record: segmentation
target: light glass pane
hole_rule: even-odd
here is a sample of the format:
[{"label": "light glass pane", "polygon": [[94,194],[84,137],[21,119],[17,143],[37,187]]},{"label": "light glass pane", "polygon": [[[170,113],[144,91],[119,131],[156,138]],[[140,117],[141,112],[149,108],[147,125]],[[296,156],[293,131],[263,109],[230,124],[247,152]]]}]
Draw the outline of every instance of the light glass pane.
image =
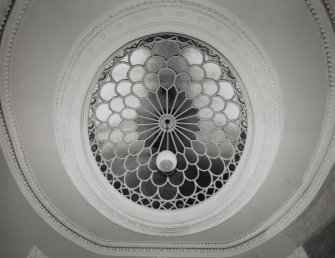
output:
[{"label": "light glass pane", "polygon": [[130,61],[132,65],[142,64],[143,65],[148,58],[149,57],[151,56],[151,51],[149,49],[145,48],[141,48],[136,50],[131,54],[130,59]]},{"label": "light glass pane", "polygon": [[191,83],[189,87],[186,90],[187,96],[191,98],[195,97],[201,93],[202,91],[202,85],[198,83]]},{"label": "light glass pane", "polygon": [[110,107],[113,111],[118,112],[120,112],[125,106],[123,102],[123,99],[118,97],[117,98],[113,98],[110,103]]},{"label": "light glass pane", "polygon": [[119,114],[113,114],[109,117],[108,122],[111,127],[113,127],[118,128],[122,120],[122,119]]},{"label": "light glass pane", "polygon": [[219,93],[217,93],[223,97],[223,98],[227,100],[231,99],[234,95],[234,89],[230,82],[226,81],[223,81],[219,82],[219,88],[220,86]]},{"label": "light glass pane", "polygon": [[216,80],[219,80],[221,76],[221,70],[219,66],[217,64],[213,63],[205,63],[203,66],[203,67],[206,72],[206,77],[209,78]]},{"label": "light glass pane", "polygon": [[140,102],[138,98],[132,95],[128,96],[127,96],[125,100],[126,105],[130,107],[135,108],[140,107]]},{"label": "light glass pane", "polygon": [[215,125],[212,120],[200,120],[198,123],[199,126],[201,130],[207,131],[208,132],[212,131],[215,127]]},{"label": "light glass pane", "polygon": [[216,126],[221,127],[225,125],[226,125],[227,121],[226,116],[224,114],[220,113],[216,113],[213,118],[214,123],[215,121]]},{"label": "light glass pane", "polygon": [[228,102],[224,111],[228,118],[228,119],[233,120],[238,118],[240,113],[239,108],[235,103],[229,102],[229,104]]},{"label": "light glass pane", "polygon": [[201,108],[207,106],[210,102],[210,98],[206,95],[200,94],[202,95],[197,96],[193,101],[193,105],[196,107]]},{"label": "light glass pane", "polygon": [[123,118],[128,119],[133,119],[135,118],[137,114],[135,110],[133,109],[132,109],[127,108],[123,110],[122,113],[121,112]]},{"label": "light glass pane", "polygon": [[148,95],[148,91],[144,85],[139,83],[138,83],[134,85],[132,91],[133,89],[134,95],[135,93],[138,97],[143,98],[147,97]]},{"label": "light glass pane", "polygon": [[211,96],[217,93],[218,89],[218,87],[217,82],[211,79],[206,79],[205,81],[204,79],[202,86],[203,84],[203,92]]},{"label": "light glass pane", "polygon": [[231,122],[229,123],[223,128],[226,135],[227,139],[232,140],[236,140],[239,136],[239,127],[234,123]]},{"label": "light glass pane", "polygon": [[111,142],[116,144],[122,142],[124,133],[119,129],[116,129],[112,131],[110,135],[110,140],[113,141]]},{"label": "light glass pane", "polygon": [[196,65],[192,66],[188,69],[188,72],[193,82],[194,81],[199,81],[203,80],[205,76],[205,72],[204,71],[200,66],[194,66]]},{"label": "light glass pane", "polygon": [[199,117],[202,119],[208,119],[213,117],[214,113],[212,109],[208,108],[203,108],[205,109],[201,109],[198,113]]},{"label": "light glass pane", "polygon": [[211,106],[214,111],[220,111],[224,109],[225,107],[225,100],[224,102],[223,98],[217,96],[213,96],[211,102]]},{"label": "light glass pane", "polygon": [[132,82],[137,82],[142,80],[145,73],[146,73],[145,69],[141,66],[136,66],[132,68],[131,69],[129,73],[129,76],[130,80],[134,81]]},{"label": "light glass pane", "polygon": [[100,94],[101,99],[106,100],[104,101],[109,101],[111,98],[116,96],[115,88],[115,84],[111,82],[107,82],[101,87]]},{"label": "light glass pane", "polygon": [[186,47],[182,49],[181,55],[187,59],[190,65],[195,64],[202,64],[203,60],[203,56],[201,52],[193,47]]},{"label": "light glass pane", "polygon": [[111,110],[109,109],[108,104],[104,103],[104,104],[99,105],[97,108],[95,113],[98,120],[99,119],[101,121],[106,121],[110,114],[111,114]]},{"label": "light glass pane", "polygon": [[125,142],[130,144],[131,143],[135,142],[138,138],[138,134],[135,130],[134,132],[127,133],[124,137],[124,140]]},{"label": "light glass pane", "polygon": [[118,82],[124,79],[127,79],[127,74],[130,67],[129,65],[124,63],[121,63],[117,65],[112,69],[112,78],[117,82]]},{"label": "light glass pane", "polygon": [[119,94],[123,96],[125,96],[131,93],[131,88],[132,84],[128,81],[122,81],[118,83],[116,89]]}]

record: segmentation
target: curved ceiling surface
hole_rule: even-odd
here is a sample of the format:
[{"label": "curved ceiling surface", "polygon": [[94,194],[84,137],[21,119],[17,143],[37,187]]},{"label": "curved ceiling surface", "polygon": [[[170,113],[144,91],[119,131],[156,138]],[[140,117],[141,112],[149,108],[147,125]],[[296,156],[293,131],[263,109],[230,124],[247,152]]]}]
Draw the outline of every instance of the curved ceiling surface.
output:
[{"label": "curved ceiling surface", "polygon": [[[324,6],[317,0],[304,2],[257,0],[257,4],[233,0],[229,1],[101,1],[98,6],[89,1],[72,1],[67,2],[19,1],[15,3],[5,29],[1,52],[1,103],[10,138],[4,137],[1,143],[13,173],[21,189],[37,212],[59,232],[74,242],[97,253],[133,255],[142,248],[149,255],[159,254],[163,250],[169,255],[201,256],[200,249],[212,256],[226,257],[240,254],[257,246],[286,227],[312,199],[333,163],[334,150],[330,148],[334,119],[334,93],[329,76],[333,60],[334,36]],[[94,144],[89,142],[87,131],[89,101],[92,93],[91,86],[98,80],[97,75],[106,69],[106,61],[113,53],[129,42],[160,33],[183,34],[211,46],[228,61],[228,67],[235,70],[244,86],[248,116],[248,129],[244,151],[233,175],[217,193],[196,205],[181,209],[176,202],[172,205],[177,209],[149,208],[138,204],[121,195],[108,181],[97,164],[91,150]],[[192,65],[198,68],[198,73],[176,72],[169,58],[165,58],[164,65],[155,77],[168,93],[171,85],[179,91],[177,79],[165,87],[162,73],[172,73],[176,76],[182,73],[192,84],[203,70],[210,77],[216,67],[201,68],[197,63]],[[137,72],[128,73],[131,83],[128,93],[115,91],[133,111],[126,112],[119,126],[134,117],[141,118],[135,99],[127,101],[127,97],[145,93],[136,81]],[[147,60],[141,64],[133,63],[131,54],[129,60],[120,61],[125,65],[131,64],[147,71]],[[108,115],[122,113],[118,106],[108,103]],[[184,45],[174,57],[191,64],[182,52]],[[164,134],[165,124],[158,119],[156,124]],[[208,100],[210,95],[203,86],[203,102]],[[203,119],[197,109],[196,124],[202,130],[198,120]],[[191,98],[192,105],[208,105]],[[122,133],[130,134],[127,130],[132,124],[128,123]],[[100,123],[108,118],[96,116]],[[121,80],[109,78],[115,85]],[[97,96],[103,101],[104,97],[100,91]],[[155,49],[147,55],[155,57]],[[326,32],[320,35],[320,26]],[[194,128],[186,127],[187,133]],[[171,124],[176,120],[172,114]],[[169,174],[165,180],[172,180]],[[189,150],[199,150],[191,146]],[[209,60],[206,65],[215,63]]]}]

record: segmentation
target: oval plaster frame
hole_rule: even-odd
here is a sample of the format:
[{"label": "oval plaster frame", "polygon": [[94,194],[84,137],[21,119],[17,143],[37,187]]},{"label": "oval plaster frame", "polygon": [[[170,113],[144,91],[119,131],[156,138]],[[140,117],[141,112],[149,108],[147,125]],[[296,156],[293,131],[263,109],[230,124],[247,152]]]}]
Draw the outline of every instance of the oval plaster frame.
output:
[{"label": "oval plaster frame", "polygon": [[[181,236],[203,231],[227,220],[245,205],[258,190],[270,169],[278,149],[282,127],[283,111],[277,78],[270,60],[257,40],[239,20],[231,14],[223,10],[221,14],[226,18],[221,21],[212,17],[206,7],[192,3],[160,2],[136,2],[137,4],[127,4],[126,8],[119,8],[119,18],[108,13],[97,19],[93,24],[94,32],[89,28],[79,37],[73,49],[77,50],[80,42],[80,52],[70,51],[68,60],[72,60],[64,67],[73,67],[69,70],[65,70],[66,79],[60,84],[56,102],[56,134],[59,151],[65,167],[72,181],[86,200],[102,214],[114,222],[128,229],[147,234],[163,236]],[[186,209],[175,211],[158,211],[139,206],[128,200],[111,187],[102,175],[90,151],[85,128],[87,113],[81,111],[88,108],[85,99],[92,81],[101,66],[109,56],[122,46],[135,39],[147,35],[163,32],[183,33],[185,31],[190,36],[206,42],[224,55],[238,72],[247,90],[251,104],[247,102],[249,114],[249,127],[246,147],[238,167],[234,174],[222,189],[206,201]],[[84,122],[79,121],[80,116]]]}]

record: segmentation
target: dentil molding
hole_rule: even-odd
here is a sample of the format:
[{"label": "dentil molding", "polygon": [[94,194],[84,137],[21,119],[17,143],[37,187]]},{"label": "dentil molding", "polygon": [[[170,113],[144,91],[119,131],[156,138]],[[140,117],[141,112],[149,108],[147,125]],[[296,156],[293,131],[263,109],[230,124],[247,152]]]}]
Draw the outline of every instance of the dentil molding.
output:
[{"label": "dentil molding", "polygon": [[[325,179],[334,160],[335,135],[333,131],[334,123],[334,88],[333,73],[335,48],[334,43],[334,33],[330,20],[322,3],[317,0],[305,0],[306,4],[319,28],[323,40],[328,62],[329,91],[327,112],[324,120],[323,131],[319,141],[318,147],[307,171],[307,176],[286,205],[264,223],[237,239],[222,243],[142,243],[118,243],[101,239],[86,232],[74,224],[65,217],[51,204],[43,193],[29,167],[16,126],[10,93],[10,67],[13,50],[13,46],[17,32],[32,1],[26,1],[18,1],[11,10],[11,14],[6,24],[1,41],[1,105],[0,112],[1,146],[11,170],[21,190],[35,210],[55,229],[69,239],[86,248],[98,253],[136,256],[138,254],[151,256],[164,255],[171,256],[226,257],[244,252],[258,245],[282,230],[294,220],[305,208],[313,198]],[[138,10],[150,9],[158,16],[163,15],[162,8],[166,6],[177,9],[176,16],[183,16],[185,10],[191,10],[197,13],[196,20],[200,23],[205,23],[207,19],[214,19],[217,23],[215,30],[220,31],[225,25],[238,26],[234,22],[220,12],[207,5],[188,1],[170,1],[146,1],[133,3],[121,10],[115,11],[105,19],[83,33],[82,38],[75,43],[76,47],[71,50],[72,57],[64,68],[63,76],[60,80],[60,85],[74,84],[75,80],[70,75],[83,65],[75,59],[79,57],[81,52],[94,53],[94,49],[84,40],[99,37],[103,40],[104,36],[98,31],[111,22],[115,27],[120,29],[125,25],[120,21],[120,17],[134,14]],[[254,67],[254,73],[263,73],[273,86],[269,95],[263,100],[281,114],[280,105],[280,93],[276,91],[274,83],[278,80],[271,76],[273,71],[258,43],[254,41],[246,31],[237,30],[236,35],[243,34],[242,38],[237,37],[230,40],[247,40],[252,46],[251,52],[244,53],[246,59],[251,53],[264,64],[260,67]],[[281,125],[281,118],[268,117],[274,127],[276,133],[280,135]],[[56,119],[59,112],[60,102],[56,102],[55,109]],[[63,93],[64,88],[60,87],[57,97],[58,101]],[[139,15],[133,15],[135,20],[142,19]]]}]

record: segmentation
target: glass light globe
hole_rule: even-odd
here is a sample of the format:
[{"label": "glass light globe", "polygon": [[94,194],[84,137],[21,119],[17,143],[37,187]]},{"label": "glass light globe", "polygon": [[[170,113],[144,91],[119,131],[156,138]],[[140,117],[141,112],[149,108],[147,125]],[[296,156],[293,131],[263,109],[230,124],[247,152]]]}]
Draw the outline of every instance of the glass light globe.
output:
[{"label": "glass light globe", "polygon": [[174,153],[168,150],[164,150],[158,154],[156,161],[156,164],[160,171],[161,171],[164,173],[168,173],[172,171],[176,168],[177,162],[177,161],[176,157]]}]

